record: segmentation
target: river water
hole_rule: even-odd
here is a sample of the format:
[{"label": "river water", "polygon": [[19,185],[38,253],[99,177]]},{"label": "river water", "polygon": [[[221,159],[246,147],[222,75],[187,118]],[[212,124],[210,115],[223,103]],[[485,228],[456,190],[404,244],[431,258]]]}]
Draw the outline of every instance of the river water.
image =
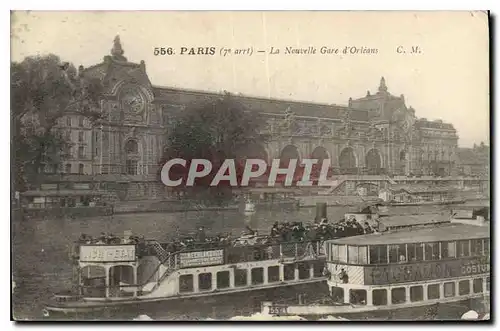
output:
[{"label": "river water", "polygon": [[[199,211],[175,213],[158,213],[126,214],[101,217],[74,219],[47,219],[35,221],[16,221],[14,215],[12,226],[12,243],[13,279],[16,284],[13,296],[13,315],[16,320],[41,318],[44,301],[50,297],[53,292],[63,290],[71,287],[72,270],[69,258],[70,249],[74,241],[83,233],[97,237],[102,231],[119,235],[128,230],[135,234],[144,235],[147,239],[168,240],[182,234],[188,234],[195,231],[197,227],[204,226],[207,230],[207,234],[228,233],[235,235],[241,234],[247,225],[261,234],[268,234],[274,221],[297,221],[308,223],[315,218],[315,208],[304,208],[299,210],[290,210],[258,211],[252,215],[245,215],[240,211]],[[340,220],[350,207],[328,207],[328,216],[331,221]],[[416,212],[415,207],[393,207],[389,212],[399,214]],[[447,207],[429,206],[418,210],[427,212],[443,210]]]}]

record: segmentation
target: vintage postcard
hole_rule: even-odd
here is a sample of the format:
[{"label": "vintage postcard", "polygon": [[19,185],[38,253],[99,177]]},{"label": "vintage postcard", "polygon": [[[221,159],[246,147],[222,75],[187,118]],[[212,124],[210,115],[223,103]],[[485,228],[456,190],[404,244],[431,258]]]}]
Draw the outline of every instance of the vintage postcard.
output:
[{"label": "vintage postcard", "polygon": [[490,139],[489,12],[426,12],[240,11],[211,12],[15,11],[11,15],[11,102],[12,320],[61,320],[247,321],[258,320],[355,321],[490,320]]}]

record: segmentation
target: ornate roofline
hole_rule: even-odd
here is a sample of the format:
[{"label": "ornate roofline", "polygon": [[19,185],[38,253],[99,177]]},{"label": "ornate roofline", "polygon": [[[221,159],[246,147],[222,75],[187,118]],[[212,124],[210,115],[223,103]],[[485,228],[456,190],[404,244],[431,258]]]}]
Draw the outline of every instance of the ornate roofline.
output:
[{"label": "ornate roofline", "polygon": [[[345,109],[349,109],[349,105],[330,104],[324,103],[314,102],[303,100],[282,99],[276,98],[270,98],[259,96],[246,95],[230,92],[229,92],[233,97],[246,99],[250,99],[271,102],[281,103],[283,102],[295,104],[310,105],[323,106],[328,107]],[[177,92],[183,92],[193,94],[209,95],[214,96],[219,96],[224,94],[224,91],[219,92],[203,90],[192,89],[179,87],[171,87],[155,85],[152,85],[153,90],[159,90]],[[352,111],[366,112],[365,110],[355,109],[353,107]]]}]

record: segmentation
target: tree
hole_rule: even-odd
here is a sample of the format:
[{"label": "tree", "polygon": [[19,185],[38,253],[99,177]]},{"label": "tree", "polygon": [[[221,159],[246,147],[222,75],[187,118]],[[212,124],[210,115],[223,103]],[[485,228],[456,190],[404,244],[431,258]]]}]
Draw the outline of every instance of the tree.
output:
[{"label": "tree", "polygon": [[21,62],[11,62],[11,97],[12,141],[14,186],[16,190],[22,190],[36,181],[46,164],[58,165],[65,156],[63,152],[68,143],[57,128],[58,120],[69,112],[76,112],[87,118],[93,123],[100,119],[99,103],[102,90],[102,85],[98,79],[84,78],[82,66],[78,70],[70,63],[61,61],[56,55],[51,54],[46,56],[27,57]]},{"label": "tree", "polygon": [[197,179],[193,188],[181,187],[191,198],[214,200],[209,197],[215,197],[216,200],[224,201],[231,196],[229,182],[223,182],[218,186],[213,188],[209,185],[220,166],[225,159],[236,159],[238,173],[241,174],[242,168],[242,160],[249,156],[252,146],[265,144],[267,137],[261,133],[265,122],[261,117],[250,111],[229,93],[225,93],[211,102],[205,102],[201,104],[194,104],[189,107],[181,114],[175,118],[175,123],[167,137],[167,147],[160,163],[160,169],[166,161],[175,158],[181,158],[187,160],[187,167],[173,167],[169,175],[173,179],[181,177],[186,178],[190,160],[198,158],[211,160],[213,166],[212,173],[204,178]]}]

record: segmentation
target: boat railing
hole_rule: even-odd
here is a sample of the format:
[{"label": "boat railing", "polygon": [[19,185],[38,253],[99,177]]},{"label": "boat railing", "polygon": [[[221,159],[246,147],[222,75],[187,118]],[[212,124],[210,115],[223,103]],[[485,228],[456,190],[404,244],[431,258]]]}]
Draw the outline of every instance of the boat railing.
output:
[{"label": "boat railing", "polygon": [[[149,277],[141,284],[137,285],[140,291],[144,291],[144,288],[148,285],[152,283],[154,278],[156,278],[154,287],[149,291],[153,291],[163,280],[166,277],[173,272],[178,269],[178,258],[180,251],[171,253],[162,248],[160,244],[155,241],[156,244],[153,245],[159,253],[158,257],[159,259],[159,263]],[[160,275],[159,274],[160,270],[162,266],[166,267],[165,271]]]},{"label": "boat railing", "polygon": [[[224,264],[251,262],[277,259],[299,261],[314,260],[325,256],[324,246],[323,242],[318,241],[314,242],[306,241],[308,242],[288,242],[272,245],[233,246],[225,248],[224,259]],[[155,284],[151,291],[153,291],[161,284],[164,279],[175,271],[183,268],[179,254],[200,251],[195,249],[187,249],[175,252],[168,255],[165,260],[160,260],[160,262],[147,281],[141,287],[141,291],[159,273],[161,265],[166,267],[165,271],[156,279]]]},{"label": "boat railing", "polygon": [[167,250],[164,249],[158,241],[154,240],[147,240],[146,243],[149,249],[150,246],[157,257],[158,257],[161,263],[165,263],[166,262],[170,254]]},{"label": "boat railing", "polygon": [[163,248],[159,242],[152,240],[147,240],[147,254],[157,256],[160,261],[160,263],[170,268],[176,268],[180,266],[178,253],[184,253],[204,251],[219,249],[224,250],[225,259],[225,263],[246,262],[282,258],[295,258],[299,259],[308,253],[312,252],[316,255],[324,255],[323,241],[296,241],[268,243],[258,243],[258,240],[254,241],[250,240],[245,244],[232,245],[228,243],[205,243],[193,244],[188,247],[182,248],[175,252],[170,252]]}]

